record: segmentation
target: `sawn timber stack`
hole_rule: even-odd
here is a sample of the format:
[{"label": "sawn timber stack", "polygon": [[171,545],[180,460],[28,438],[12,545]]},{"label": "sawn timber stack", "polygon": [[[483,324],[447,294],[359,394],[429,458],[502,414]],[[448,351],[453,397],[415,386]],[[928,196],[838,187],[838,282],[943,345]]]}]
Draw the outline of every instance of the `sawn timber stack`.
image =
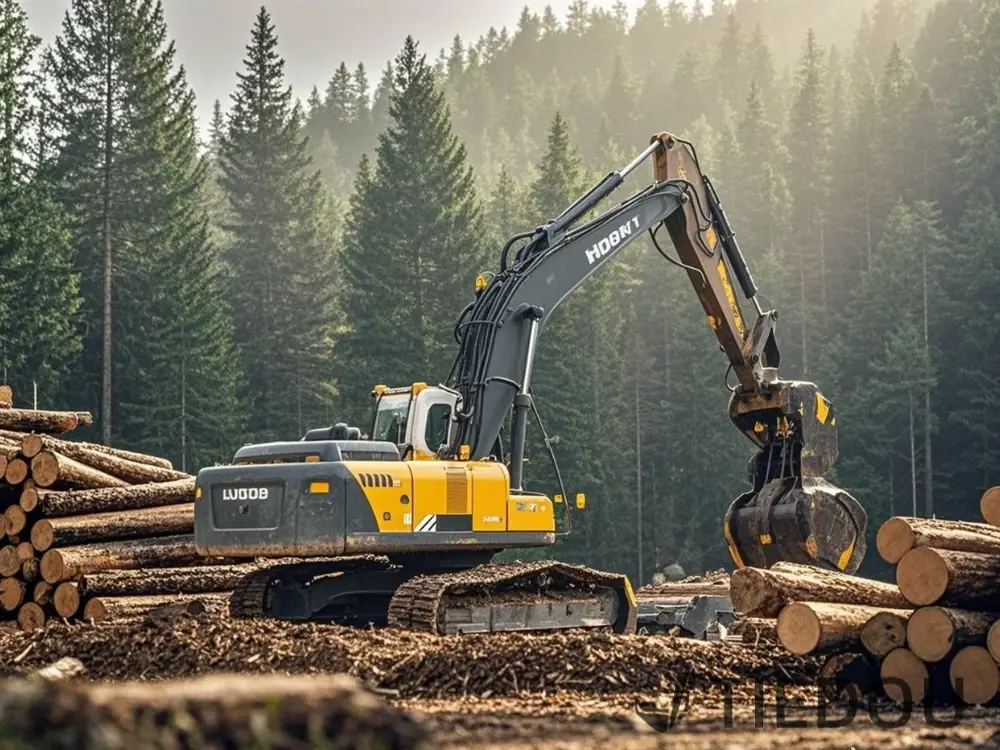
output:
[{"label": "sawn timber stack", "polygon": [[167,459],[91,443],[67,440],[59,436],[92,422],[89,413],[15,409],[9,386],[0,387],[0,621],[15,621],[22,630],[41,629],[50,618],[102,620],[109,617],[142,615],[165,607],[188,612],[198,608],[193,599],[227,597],[241,579],[257,568],[252,564],[235,565],[217,558],[204,559],[195,552],[193,535],[195,478],[174,468]]}]

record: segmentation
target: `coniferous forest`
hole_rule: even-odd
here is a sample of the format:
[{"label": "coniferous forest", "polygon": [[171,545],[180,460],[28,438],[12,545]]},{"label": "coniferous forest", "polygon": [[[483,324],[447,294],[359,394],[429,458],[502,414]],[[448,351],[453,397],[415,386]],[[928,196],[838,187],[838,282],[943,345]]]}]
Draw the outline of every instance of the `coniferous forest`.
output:
[{"label": "coniferous forest", "polygon": [[[783,377],[815,381],[837,407],[841,456],[833,480],[853,493],[869,512],[869,536],[893,514],[975,519],[982,490],[1000,482],[1000,167],[1000,3],[995,0],[697,0],[647,0],[636,13],[574,1],[566,17],[525,9],[515,28],[497,28],[439,51],[402,38],[397,56],[376,72],[346,61],[310,91],[292,91],[285,80],[280,32],[263,6],[247,33],[245,57],[232,62],[232,92],[203,133],[159,0],[73,0],[55,40],[34,37],[18,0],[0,0],[0,369],[24,406],[85,409],[96,418],[84,437],[165,456],[188,471],[226,460],[244,442],[299,438],[308,429],[343,420],[368,428],[372,385],[442,381],[456,352],[452,329],[479,272],[495,268],[506,237],[549,221],[607,172],[623,166],[662,129],[691,140],[716,185],[768,306],[778,308]],[[561,306],[539,342],[532,390],[570,494],[586,492],[589,507],[574,516],[574,534],[549,553],[648,580],[653,571],[676,560],[689,572],[730,564],[720,530],[726,507],[745,487],[751,445],[727,420],[726,363],[684,272],[664,261],[644,237]],[[540,437],[529,427],[527,486],[553,494],[559,488]],[[852,33],[830,34],[826,20],[833,5]],[[649,178],[633,175],[615,198],[621,201]],[[863,573],[879,574],[872,541]]]}]

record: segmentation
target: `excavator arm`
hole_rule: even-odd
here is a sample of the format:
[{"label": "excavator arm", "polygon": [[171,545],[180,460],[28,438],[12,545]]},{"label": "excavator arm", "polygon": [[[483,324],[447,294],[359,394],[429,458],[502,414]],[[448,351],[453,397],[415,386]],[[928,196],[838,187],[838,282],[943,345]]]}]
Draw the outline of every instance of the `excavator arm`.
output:
[{"label": "excavator arm", "polygon": [[[662,132],[627,167],[611,173],[546,226],[514,236],[505,244],[498,273],[477,280],[476,299],[465,308],[455,327],[459,350],[446,383],[461,396],[454,436],[444,455],[459,460],[499,457],[499,434],[513,407],[510,465],[511,488],[521,490],[527,413],[531,408],[530,382],[538,338],[555,307],[641,235],[648,233],[662,254],[658,233],[665,228],[737,379],[728,407],[732,421],[759,449],[749,466],[753,488],[733,502],[726,516],[724,534],[735,564],[765,567],[781,559],[854,572],[865,556],[865,512],[853,497],[822,478],[834,467],[837,451],[835,420],[832,407],[812,383],[779,380],[776,372],[781,359],[774,333],[777,312],[762,310],[757,300],[757,289],[711,181],[701,171],[693,145]],[[652,156],[654,183],[617,206],[584,223],[577,224],[618,187],[631,172]],[[733,277],[757,313],[748,324],[737,298]]]}]

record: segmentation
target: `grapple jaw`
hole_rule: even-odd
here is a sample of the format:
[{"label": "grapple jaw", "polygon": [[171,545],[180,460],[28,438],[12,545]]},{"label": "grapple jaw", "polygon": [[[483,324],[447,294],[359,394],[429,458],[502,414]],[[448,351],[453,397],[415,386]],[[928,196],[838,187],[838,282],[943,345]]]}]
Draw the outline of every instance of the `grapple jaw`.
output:
[{"label": "grapple jaw", "polygon": [[850,494],[827,481],[823,475],[833,469],[837,456],[836,418],[832,406],[813,383],[772,380],[763,391],[751,393],[736,391],[730,402],[730,418],[760,449],[750,462],[750,478],[754,488],[734,500],[725,517],[724,535],[736,566],[767,567],[778,561],[790,561],[851,573],[859,569],[866,552],[866,512]]}]

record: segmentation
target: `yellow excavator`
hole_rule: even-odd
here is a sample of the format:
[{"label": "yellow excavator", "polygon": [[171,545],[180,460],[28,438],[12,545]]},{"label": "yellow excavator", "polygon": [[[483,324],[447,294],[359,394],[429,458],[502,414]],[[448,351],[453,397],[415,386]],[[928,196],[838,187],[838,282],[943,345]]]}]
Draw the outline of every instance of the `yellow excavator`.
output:
[{"label": "yellow excavator", "polygon": [[[627,576],[551,560],[507,563],[492,562],[499,551],[555,545],[557,499],[522,487],[528,412],[538,415],[530,390],[537,341],[556,306],[644,233],[664,257],[685,269],[736,379],[728,405],[732,422],[757,448],[750,464],[751,488],[732,502],[722,528],[735,565],[764,567],[783,559],[853,573],[864,558],[866,513],[852,496],[824,479],[838,457],[834,409],[813,383],[780,380],[775,312],[761,309],[755,284],[711,180],[701,171],[694,145],[668,133],[658,133],[631,163],[608,175],[549,224],[512,237],[503,248],[498,268],[477,278],[474,300],[460,314],[454,331],[459,349],[448,377],[440,385],[375,386],[372,424],[367,432],[342,424],[311,431],[300,440],[244,446],[229,465],[201,469],[196,482],[195,540],[200,555],[290,559],[248,575],[231,595],[232,616],[383,624],[442,633],[608,627],[619,633],[636,630],[636,601]],[[586,218],[638,167],[652,158],[653,183],[594,218]],[[663,251],[659,234],[665,228],[678,258]],[[754,311],[745,318],[733,280]]]}]

